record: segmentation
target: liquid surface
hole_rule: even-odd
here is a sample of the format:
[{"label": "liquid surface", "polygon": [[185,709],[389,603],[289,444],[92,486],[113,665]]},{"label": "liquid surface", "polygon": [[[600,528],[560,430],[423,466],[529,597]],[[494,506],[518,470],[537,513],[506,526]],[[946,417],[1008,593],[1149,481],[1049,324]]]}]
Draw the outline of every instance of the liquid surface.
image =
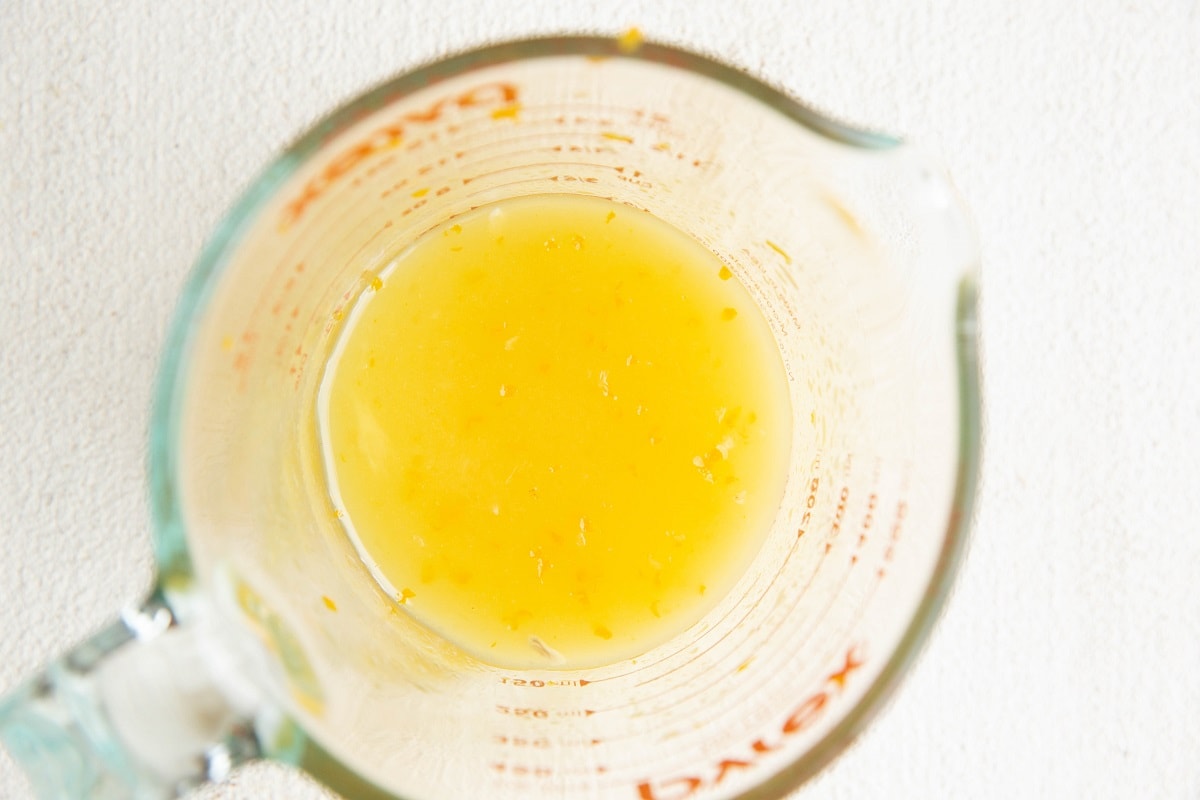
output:
[{"label": "liquid surface", "polygon": [[647,214],[599,199],[560,195],[513,199],[472,211],[423,236],[370,284],[352,313],[321,390],[321,422],[334,502],[380,584],[416,619],[484,662],[515,668],[596,666],[640,654],[692,625],[729,591],[760,547],[778,507],[787,471],[791,435],[786,376],[769,328],[744,287],[720,261],[688,236]]}]

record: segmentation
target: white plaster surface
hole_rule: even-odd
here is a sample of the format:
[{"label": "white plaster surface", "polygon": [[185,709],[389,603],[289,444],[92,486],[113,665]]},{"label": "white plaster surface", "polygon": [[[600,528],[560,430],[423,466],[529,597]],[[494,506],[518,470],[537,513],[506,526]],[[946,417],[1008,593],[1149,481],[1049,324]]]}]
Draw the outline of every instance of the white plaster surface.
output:
[{"label": "white plaster surface", "polygon": [[[809,798],[1200,798],[1200,324],[1193,310],[1200,301],[1200,4],[1195,0],[982,0],[975,2],[821,0],[756,2],[389,2],[384,0],[82,3],[7,0],[0,7],[0,692],[97,627],[148,588],[151,578],[144,467],[151,382],[175,296],[203,240],[248,180],[278,149],[331,107],[397,71],[455,50],[502,38],[561,31],[617,32],[626,26],[734,62],[840,117],[912,136],[947,163],[976,214],[984,255],[982,323],[986,388],[986,451],[973,545],[945,617],[896,701],[847,753],[799,795]],[[329,796],[305,778],[280,767],[259,764],[198,795],[205,800],[310,800]],[[0,798],[27,799],[30,791],[7,755],[0,755]]]}]

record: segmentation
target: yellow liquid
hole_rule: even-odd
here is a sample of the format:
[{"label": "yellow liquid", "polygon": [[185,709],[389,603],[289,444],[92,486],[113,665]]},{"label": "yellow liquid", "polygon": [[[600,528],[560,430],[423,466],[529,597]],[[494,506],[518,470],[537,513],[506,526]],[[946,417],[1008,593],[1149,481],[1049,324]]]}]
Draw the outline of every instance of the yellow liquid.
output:
[{"label": "yellow liquid", "polygon": [[423,236],[375,280],[354,309],[322,388],[322,422],[334,501],[383,587],[416,619],[483,661],[506,667],[588,667],[636,656],[694,624],[727,593],[759,550],[779,505],[787,472],[791,430],[786,378],[771,332],[749,294],[725,266],[697,242],[653,216],[592,197],[553,195],[508,200],[470,212]]}]

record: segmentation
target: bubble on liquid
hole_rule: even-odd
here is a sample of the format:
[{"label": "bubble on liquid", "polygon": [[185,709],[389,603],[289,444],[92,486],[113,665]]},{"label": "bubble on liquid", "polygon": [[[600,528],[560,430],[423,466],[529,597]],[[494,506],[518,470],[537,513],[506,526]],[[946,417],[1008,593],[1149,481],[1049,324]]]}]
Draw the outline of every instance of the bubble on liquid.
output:
[{"label": "bubble on liquid", "polygon": [[498,207],[491,210],[488,215],[488,228],[491,236],[498,239],[497,244],[501,243],[502,238],[501,234],[505,223],[505,216],[504,211]]},{"label": "bubble on liquid", "polygon": [[728,459],[729,453],[734,448],[734,441],[731,437],[727,436],[714,447],[720,454],[723,459]]}]

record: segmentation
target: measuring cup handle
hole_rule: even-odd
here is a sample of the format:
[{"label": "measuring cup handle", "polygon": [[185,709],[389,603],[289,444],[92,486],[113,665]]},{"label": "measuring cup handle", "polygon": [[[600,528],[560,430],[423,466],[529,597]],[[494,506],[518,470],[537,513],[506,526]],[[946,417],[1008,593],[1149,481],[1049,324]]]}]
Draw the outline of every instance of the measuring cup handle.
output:
[{"label": "measuring cup handle", "polygon": [[39,800],[156,800],[176,797],[207,781],[222,779],[236,765],[260,755],[252,721],[258,700],[234,660],[202,623],[181,624],[157,592],[139,607],[126,610],[116,621],[47,666],[44,671],[0,699],[0,740],[25,770]]}]

